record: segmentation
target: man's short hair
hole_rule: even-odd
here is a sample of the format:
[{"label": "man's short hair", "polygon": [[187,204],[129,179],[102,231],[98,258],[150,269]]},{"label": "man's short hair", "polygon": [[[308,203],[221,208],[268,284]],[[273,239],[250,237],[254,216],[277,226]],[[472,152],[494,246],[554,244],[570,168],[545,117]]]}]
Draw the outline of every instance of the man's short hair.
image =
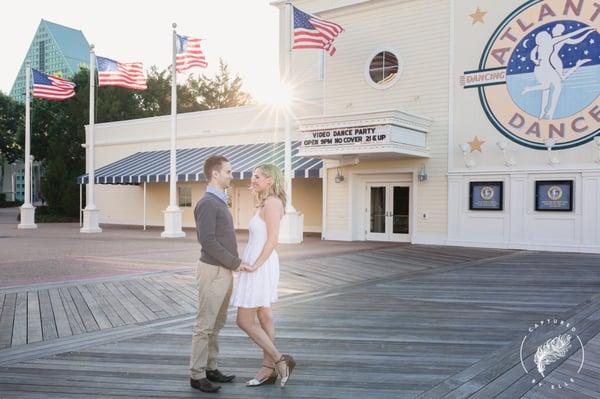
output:
[{"label": "man's short hair", "polygon": [[212,178],[212,171],[220,171],[223,163],[229,161],[225,156],[219,155],[214,155],[207,158],[204,163],[203,169],[204,175],[207,181],[210,182]]}]

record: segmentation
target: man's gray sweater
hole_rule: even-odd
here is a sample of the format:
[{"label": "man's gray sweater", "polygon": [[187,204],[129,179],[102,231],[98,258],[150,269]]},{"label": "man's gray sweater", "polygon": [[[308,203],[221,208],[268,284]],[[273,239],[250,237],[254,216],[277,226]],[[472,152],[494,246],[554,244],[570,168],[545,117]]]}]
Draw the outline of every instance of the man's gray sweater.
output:
[{"label": "man's gray sweater", "polygon": [[197,202],[194,212],[198,240],[201,245],[201,254],[200,261],[209,264],[221,266],[231,270],[236,270],[239,266],[242,260],[238,257],[237,244],[232,216],[226,204],[214,194],[208,192]]}]

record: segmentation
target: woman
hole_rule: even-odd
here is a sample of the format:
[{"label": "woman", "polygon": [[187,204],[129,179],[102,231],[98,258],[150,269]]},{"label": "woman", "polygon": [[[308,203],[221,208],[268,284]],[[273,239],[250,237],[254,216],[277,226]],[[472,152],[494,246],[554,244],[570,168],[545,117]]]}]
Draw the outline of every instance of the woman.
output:
[{"label": "woman", "polygon": [[279,374],[281,378],[280,387],[284,387],[296,363],[291,356],[280,353],[275,344],[275,331],[271,306],[277,299],[277,288],[279,277],[279,259],[275,250],[278,240],[280,221],[284,214],[286,198],[282,173],[275,165],[265,164],[256,168],[251,179],[251,188],[257,197],[259,209],[251,219],[249,225],[249,239],[242,258],[243,262],[233,296],[233,305],[238,307],[236,324],[259,346],[263,349],[263,365],[254,378],[245,384],[251,387],[275,383]]}]

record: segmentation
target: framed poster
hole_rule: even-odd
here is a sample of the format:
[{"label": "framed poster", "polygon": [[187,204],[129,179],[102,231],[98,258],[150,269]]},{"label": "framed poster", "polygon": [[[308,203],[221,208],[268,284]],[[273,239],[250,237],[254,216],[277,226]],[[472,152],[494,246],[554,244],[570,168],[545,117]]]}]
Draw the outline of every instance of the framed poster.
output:
[{"label": "framed poster", "polygon": [[535,181],[535,211],[556,211],[569,212],[573,210],[573,180],[563,180],[559,181]]},{"label": "framed poster", "polygon": [[469,210],[503,210],[503,182],[491,182],[488,181],[484,182],[469,182]]}]

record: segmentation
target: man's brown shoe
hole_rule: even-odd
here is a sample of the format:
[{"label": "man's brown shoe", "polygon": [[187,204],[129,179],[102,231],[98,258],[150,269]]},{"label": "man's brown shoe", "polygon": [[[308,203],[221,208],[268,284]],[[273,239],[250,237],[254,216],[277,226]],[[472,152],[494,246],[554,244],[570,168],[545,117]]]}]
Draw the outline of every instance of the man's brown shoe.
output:
[{"label": "man's brown shoe", "polygon": [[198,389],[203,392],[210,393],[214,393],[218,392],[221,387],[219,385],[215,385],[210,382],[207,378],[203,378],[198,380],[190,378],[190,384],[192,388]]},{"label": "man's brown shoe", "polygon": [[225,383],[227,383],[233,381],[235,377],[235,375],[224,375],[217,369],[214,370],[206,370],[206,375],[208,380],[212,382]]}]

